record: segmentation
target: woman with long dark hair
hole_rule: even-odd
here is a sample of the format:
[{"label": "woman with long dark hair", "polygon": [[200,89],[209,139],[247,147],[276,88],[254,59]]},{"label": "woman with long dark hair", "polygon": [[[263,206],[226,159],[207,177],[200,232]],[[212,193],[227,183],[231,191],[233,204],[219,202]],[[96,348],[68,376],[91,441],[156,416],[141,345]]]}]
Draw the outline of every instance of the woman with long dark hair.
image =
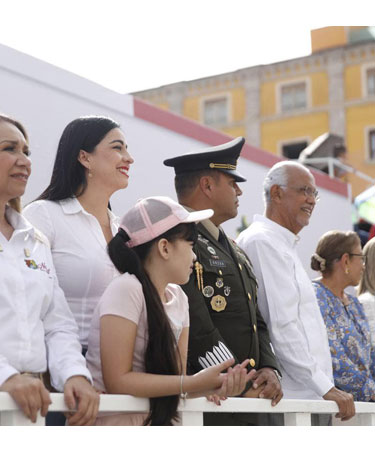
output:
[{"label": "woman with long dark hair", "polygon": [[[222,398],[242,393],[250,376],[245,369],[248,360],[232,369],[233,359],[222,350],[216,356],[222,364],[203,370],[192,376],[186,376],[187,347],[189,319],[187,298],[180,286],[189,280],[195,257],[192,248],[197,238],[195,222],[212,217],[212,209],[190,213],[180,205],[167,197],[151,197],[139,201],[121,220],[119,232],[109,243],[108,250],[111,260],[122,275],[113,280],[104,293],[95,311],[90,332],[87,360],[96,388],[109,393],[126,394],[150,398],[150,414],[117,414],[98,418],[97,425],[172,425],[177,418],[176,413],[180,395],[185,398],[186,394],[197,396],[215,393]],[[228,368],[227,374],[220,373]]]},{"label": "woman with long dark hair", "polygon": [[88,333],[93,311],[105,288],[118,273],[109,258],[106,250],[107,244],[117,232],[118,220],[108,208],[110,198],[113,193],[128,186],[129,170],[133,160],[128,151],[125,137],[118,123],[108,117],[96,116],[85,116],[72,121],[65,127],[59,142],[51,180],[49,185],[38,199],[25,208],[25,216],[40,230],[46,235],[50,243],[58,278],[79,328],[80,340],[84,353],[87,348]]}]

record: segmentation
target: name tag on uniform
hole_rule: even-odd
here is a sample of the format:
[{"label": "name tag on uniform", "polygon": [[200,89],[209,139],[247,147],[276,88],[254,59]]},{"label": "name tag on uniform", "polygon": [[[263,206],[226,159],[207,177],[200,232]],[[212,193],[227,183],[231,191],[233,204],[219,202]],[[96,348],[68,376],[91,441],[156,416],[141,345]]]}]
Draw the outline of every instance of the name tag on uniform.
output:
[{"label": "name tag on uniform", "polygon": [[221,260],[217,260],[209,259],[209,262],[211,266],[218,267],[226,267],[226,263],[225,262]]}]

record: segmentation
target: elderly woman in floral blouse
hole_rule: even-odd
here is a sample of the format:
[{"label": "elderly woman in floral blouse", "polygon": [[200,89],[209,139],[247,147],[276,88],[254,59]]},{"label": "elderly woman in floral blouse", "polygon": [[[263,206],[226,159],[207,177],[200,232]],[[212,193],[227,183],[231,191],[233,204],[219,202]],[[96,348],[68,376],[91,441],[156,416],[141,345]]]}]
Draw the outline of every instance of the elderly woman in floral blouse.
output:
[{"label": "elderly woman in floral blouse", "polygon": [[330,231],[322,236],[315,252],[311,259],[311,268],[321,272],[322,276],[319,280],[314,280],[313,282],[322,315],[326,325],[332,360],[335,386],[352,394],[355,401],[375,401],[375,353],[371,344],[369,325],[362,306],[357,298],[344,292],[345,288],[358,285],[364,269],[365,257],[362,252],[360,241],[355,232]]}]

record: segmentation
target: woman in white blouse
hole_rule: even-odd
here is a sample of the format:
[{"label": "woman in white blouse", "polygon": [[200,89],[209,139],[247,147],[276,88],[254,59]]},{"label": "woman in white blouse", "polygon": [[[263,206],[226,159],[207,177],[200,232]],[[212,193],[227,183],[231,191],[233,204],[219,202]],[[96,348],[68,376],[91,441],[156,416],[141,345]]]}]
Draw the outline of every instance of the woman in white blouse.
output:
[{"label": "woman in white blouse", "polygon": [[118,274],[107,254],[107,244],[117,232],[118,226],[117,219],[108,208],[110,198],[113,193],[128,186],[129,170],[133,160],[128,151],[125,137],[118,124],[110,118],[98,116],[88,116],[76,119],[67,125],[60,139],[50,184],[37,200],[26,207],[24,212],[27,219],[46,235],[50,243],[59,283],[64,292],[69,305],[78,325],[81,345],[85,354],[87,347],[89,329],[93,312],[97,302],[112,279]]},{"label": "woman in white blouse", "polygon": [[91,385],[91,376],[85,364],[78,338],[78,329],[66,302],[64,295],[58,284],[47,239],[30,224],[20,213],[20,198],[23,194],[31,171],[27,135],[23,126],[18,122],[0,114],[0,314],[0,391],[8,392],[28,417],[35,423],[38,411],[45,417],[51,400],[42,380],[42,376],[48,367],[54,388],[64,392],[67,405],[72,409],[77,408],[77,412],[70,416],[69,423],[77,425],[92,424],[98,411],[99,397]]},{"label": "woman in white blouse", "polygon": [[358,298],[361,303],[362,304],[369,323],[371,336],[372,345],[375,346],[375,238],[374,238],[367,242],[363,249],[363,253],[366,259],[366,265],[358,289]]}]

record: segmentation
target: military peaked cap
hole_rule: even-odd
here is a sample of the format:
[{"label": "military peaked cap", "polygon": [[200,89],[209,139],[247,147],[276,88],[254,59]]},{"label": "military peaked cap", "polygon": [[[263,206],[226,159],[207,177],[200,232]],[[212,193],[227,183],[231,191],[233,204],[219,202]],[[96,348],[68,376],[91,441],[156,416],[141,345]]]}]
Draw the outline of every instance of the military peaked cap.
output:
[{"label": "military peaked cap", "polygon": [[215,169],[230,175],[238,182],[242,182],[247,180],[237,171],[237,161],[245,141],[244,137],[239,137],[229,142],[218,146],[206,148],[202,151],[195,151],[164,160],[163,164],[170,167],[174,167],[176,175],[202,170],[211,169]]}]

